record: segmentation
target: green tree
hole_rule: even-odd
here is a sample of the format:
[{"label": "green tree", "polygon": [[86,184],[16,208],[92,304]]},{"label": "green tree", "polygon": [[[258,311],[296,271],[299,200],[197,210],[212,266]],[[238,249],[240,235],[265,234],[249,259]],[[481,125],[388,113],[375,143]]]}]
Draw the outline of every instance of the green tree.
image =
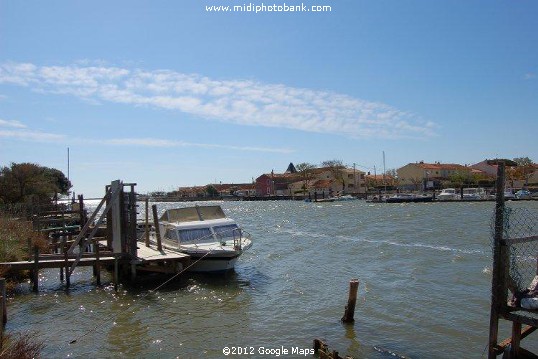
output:
[{"label": "green tree", "polygon": [[526,185],[528,185],[528,180],[532,175],[534,171],[534,164],[532,160],[528,157],[520,157],[512,159],[518,166],[514,168],[511,168],[508,172],[508,177],[511,182],[513,187],[513,180],[524,180]]},{"label": "green tree", "polygon": [[342,160],[328,160],[322,162],[322,167],[327,167],[335,179],[337,181],[341,183],[342,185],[342,189],[344,192],[345,188],[345,184],[344,175],[343,169],[345,169],[345,165],[344,167]]},{"label": "green tree", "polygon": [[205,190],[208,196],[211,197],[218,197],[219,193],[217,189],[212,185],[207,185],[205,188]]},{"label": "green tree", "polygon": [[0,200],[5,203],[17,203],[30,201],[39,202],[48,202],[57,194],[67,194],[71,184],[62,172],[56,169],[45,167],[32,163],[13,163],[8,167],[4,167],[0,169]]},{"label": "green tree", "polygon": [[303,162],[305,163],[300,163],[296,166],[297,174],[298,172],[300,178],[303,183],[302,187],[303,197],[307,191],[308,187],[308,181],[314,178],[314,175],[313,170],[317,167],[314,165],[309,163]]}]

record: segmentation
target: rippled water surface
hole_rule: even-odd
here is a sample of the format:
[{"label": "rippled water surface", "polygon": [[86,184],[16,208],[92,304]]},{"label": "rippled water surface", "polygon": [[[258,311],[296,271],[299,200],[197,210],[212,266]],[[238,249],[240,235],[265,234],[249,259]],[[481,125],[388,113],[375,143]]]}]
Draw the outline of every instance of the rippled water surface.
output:
[{"label": "rippled water surface", "polygon": [[[242,347],[255,354],[227,357],[276,357],[259,353],[260,349],[289,349],[289,354],[280,357],[300,357],[291,353],[293,348],[311,348],[313,339],[324,339],[331,349],[359,358],[389,358],[389,354],[380,348],[412,358],[484,358],[488,335],[492,256],[490,244],[490,222],[495,203],[368,204],[363,201],[316,203],[275,201],[271,202],[220,202],[227,215],[235,219],[254,236],[254,246],[238,260],[235,272],[217,276],[188,274],[155,292],[149,292],[167,278],[151,276],[135,284],[123,284],[117,293],[110,284],[110,276],[104,276],[104,287],[96,287],[90,270],[78,267],[72,278],[72,288],[66,294],[57,270],[41,271],[40,294],[31,294],[25,285],[9,302],[7,332],[33,331],[46,342],[44,357],[222,358],[224,347]],[[354,326],[340,324],[347,300],[349,281],[358,277],[360,283]],[[514,203],[510,206],[523,206],[538,210],[538,202]],[[181,203],[158,203],[159,209],[188,205]],[[523,340],[524,347],[537,351],[537,344]],[[502,325],[500,339],[509,335],[509,327]]]}]

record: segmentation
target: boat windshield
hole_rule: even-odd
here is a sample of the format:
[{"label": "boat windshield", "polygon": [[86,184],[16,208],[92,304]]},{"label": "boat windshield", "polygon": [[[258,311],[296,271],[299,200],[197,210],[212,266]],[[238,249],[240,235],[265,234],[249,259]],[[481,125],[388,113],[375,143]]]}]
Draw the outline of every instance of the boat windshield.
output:
[{"label": "boat windshield", "polygon": [[209,228],[196,228],[192,229],[183,229],[179,231],[179,236],[180,242],[190,242],[199,240],[212,239],[211,232]]},{"label": "boat windshield", "polygon": [[226,225],[218,226],[212,227],[219,238],[232,238],[239,235],[240,234],[238,228],[239,227],[235,224],[230,224],[232,225]]}]

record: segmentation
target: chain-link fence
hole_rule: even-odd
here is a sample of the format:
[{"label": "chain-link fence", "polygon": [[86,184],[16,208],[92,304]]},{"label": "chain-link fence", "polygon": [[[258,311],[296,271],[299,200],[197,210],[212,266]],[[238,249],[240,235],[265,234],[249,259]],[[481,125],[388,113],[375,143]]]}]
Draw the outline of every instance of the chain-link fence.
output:
[{"label": "chain-link fence", "polygon": [[[504,207],[503,238],[507,243],[509,247],[509,278],[508,287],[513,291],[515,296],[528,293],[531,284],[535,279],[538,274],[538,212],[527,208],[516,208]],[[492,239],[494,234],[492,230]]]}]

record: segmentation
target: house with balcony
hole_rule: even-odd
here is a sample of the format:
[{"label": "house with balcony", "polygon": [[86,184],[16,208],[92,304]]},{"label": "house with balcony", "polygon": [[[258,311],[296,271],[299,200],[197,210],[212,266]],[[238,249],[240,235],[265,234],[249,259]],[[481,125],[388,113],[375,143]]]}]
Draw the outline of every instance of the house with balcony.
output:
[{"label": "house with balcony", "polygon": [[366,192],[365,181],[365,173],[359,170],[347,168],[339,168],[337,169],[328,167],[314,168],[310,170],[306,177],[302,173],[295,171],[291,171],[289,166],[287,172],[280,174],[273,173],[260,175],[256,180],[256,192],[258,196],[293,196],[297,195],[312,196],[316,195],[321,196],[331,196],[347,194],[357,194]]},{"label": "house with balcony", "polygon": [[423,161],[414,163],[410,163],[402,167],[397,169],[398,181],[401,188],[408,190],[429,190],[442,188],[442,181],[448,181],[456,175],[471,178],[474,170],[471,167],[458,164],[447,164],[438,162],[432,163],[426,163]]}]

